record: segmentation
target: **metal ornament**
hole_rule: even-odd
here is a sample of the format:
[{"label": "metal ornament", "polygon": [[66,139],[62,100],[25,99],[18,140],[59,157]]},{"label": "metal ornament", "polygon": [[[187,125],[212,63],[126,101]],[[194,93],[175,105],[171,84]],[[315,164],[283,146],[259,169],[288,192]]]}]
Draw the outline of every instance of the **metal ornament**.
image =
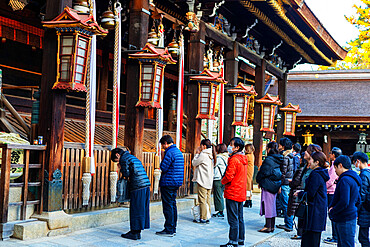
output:
[{"label": "metal ornament", "polygon": [[170,44],[169,42],[168,49],[169,53],[173,56],[178,56],[179,52],[179,45],[176,41],[175,36]]},{"label": "metal ornament", "polygon": [[147,42],[154,45],[155,46],[157,46],[159,41],[159,38],[154,26],[154,24],[152,28],[150,33],[149,31],[148,38]]},{"label": "metal ornament", "polygon": [[89,4],[87,0],[74,0],[72,5],[74,10],[75,10],[81,13],[89,13],[90,11],[90,9]]}]

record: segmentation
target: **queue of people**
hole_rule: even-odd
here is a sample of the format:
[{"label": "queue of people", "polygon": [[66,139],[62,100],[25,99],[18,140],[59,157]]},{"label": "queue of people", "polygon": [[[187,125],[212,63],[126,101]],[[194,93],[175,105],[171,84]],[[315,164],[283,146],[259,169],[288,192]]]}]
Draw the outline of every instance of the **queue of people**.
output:
[{"label": "queue of people", "polygon": [[[323,242],[342,246],[355,246],[356,224],[359,225],[358,239],[363,247],[369,247],[370,209],[370,170],[368,166],[368,156],[361,152],[355,152],[351,159],[343,154],[339,148],[333,148],[329,154],[329,161],[319,145],[310,144],[303,153],[299,144],[293,144],[289,138],[281,138],[278,143],[272,141],[266,145],[266,156],[256,176],[256,180],[261,191],[260,215],[265,217],[265,225],[258,231],[264,233],[274,232],[275,226],[289,232],[296,226],[297,232],[291,239],[301,240],[301,246],[320,246],[322,232],[326,230],[327,215],[332,223],[332,236]],[[229,241],[219,247],[232,247],[245,244],[245,226],[242,207],[252,207],[252,193],[254,165],[254,145],[244,143],[240,138],[234,137],[227,146],[223,144],[213,146],[210,140],[204,138],[197,149],[192,162],[193,170],[193,180],[197,185],[200,219],[193,222],[209,225],[211,218],[224,218],[225,202],[229,229]],[[130,231],[121,237],[136,240],[141,238],[140,231],[149,228],[149,214],[150,182],[140,161],[125,150],[115,148],[112,152],[112,160],[119,163],[119,167],[123,175],[129,181],[130,199]],[[164,153],[160,167],[161,171],[160,188],[165,221],[163,230],[155,233],[159,235],[172,237],[176,234],[177,218],[176,196],[178,188],[182,185],[184,170],[184,157],[173,141],[170,135],[165,135],[160,140]],[[278,206],[281,207],[284,220],[284,225],[275,225],[275,219],[278,215]],[[216,213],[211,215],[211,190]]]}]

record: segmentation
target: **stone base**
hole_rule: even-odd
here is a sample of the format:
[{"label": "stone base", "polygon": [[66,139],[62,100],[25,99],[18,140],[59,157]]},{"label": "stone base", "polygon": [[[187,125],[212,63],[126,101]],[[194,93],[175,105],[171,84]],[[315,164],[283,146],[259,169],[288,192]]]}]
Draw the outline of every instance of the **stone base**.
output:
[{"label": "stone base", "polygon": [[31,222],[22,223],[16,224],[14,226],[14,232],[13,237],[18,239],[25,240],[33,239],[37,238],[46,237],[48,233],[48,230],[47,223],[43,221],[33,221]]},{"label": "stone base", "polygon": [[68,227],[64,227],[66,228],[61,228],[53,230],[50,230],[47,235],[48,237],[52,237],[62,235],[64,235],[72,232],[70,228]]},{"label": "stone base", "polygon": [[14,235],[13,234],[13,225],[8,223],[0,223],[0,239],[3,240],[9,240],[10,236]]},{"label": "stone base", "polygon": [[48,225],[49,230],[53,230],[61,228],[67,228],[71,226],[72,222],[71,223],[72,216],[71,216],[67,214],[63,211],[56,211],[52,212],[44,212],[40,215],[33,215],[32,218],[35,218],[41,221],[43,221],[47,222],[47,227]]}]

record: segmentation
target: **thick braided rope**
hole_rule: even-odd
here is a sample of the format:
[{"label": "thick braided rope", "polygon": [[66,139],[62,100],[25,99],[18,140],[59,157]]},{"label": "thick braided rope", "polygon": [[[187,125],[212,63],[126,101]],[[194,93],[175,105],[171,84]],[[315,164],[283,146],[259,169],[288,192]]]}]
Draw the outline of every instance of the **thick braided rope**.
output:
[{"label": "thick braided rope", "polygon": [[116,21],[115,26],[115,37],[114,50],[114,54],[113,83],[113,110],[112,108],[113,113],[112,115],[113,117],[112,122],[113,120],[112,137],[112,148],[116,148],[117,146],[117,116],[117,112],[119,112],[119,109],[117,109],[119,106],[117,101],[118,93],[118,61],[118,52],[120,48],[118,44],[119,44],[119,31],[120,25],[119,21]]},{"label": "thick braided rope", "polygon": [[87,64],[86,83],[87,92],[86,95],[86,107],[85,126],[85,155],[86,157],[90,157],[90,98],[91,86],[90,79],[91,81],[90,75],[91,65],[90,67],[91,55],[91,40],[90,42],[90,46],[89,53],[87,57]]}]

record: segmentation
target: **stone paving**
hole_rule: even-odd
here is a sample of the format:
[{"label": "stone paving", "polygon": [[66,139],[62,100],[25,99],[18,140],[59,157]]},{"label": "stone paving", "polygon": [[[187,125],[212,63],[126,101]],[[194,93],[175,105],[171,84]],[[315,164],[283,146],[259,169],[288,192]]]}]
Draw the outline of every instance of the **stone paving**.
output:
[{"label": "stone paving", "polygon": [[[179,212],[178,226],[176,236],[170,237],[156,236],[155,232],[163,229],[164,218],[160,217],[151,221],[151,228],[142,232],[142,239],[136,241],[124,239],[119,236],[129,230],[129,222],[125,222],[106,226],[78,231],[65,235],[54,237],[48,237],[34,240],[22,241],[16,239],[12,239],[8,241],[0,242],[0,246],[12,246],[23,247],[27,246],[38,247],[91,246],[101,247],[131,246],[140,247],[144,246],[163,247],[197,247],[218,246],[227,242],[228,238],[228,228],[227,219],[211,219],[210,224],[203,225],[192,222],[192,217],[189,210]],[[259,194],[255,194],[253,198],[253,208],[244,208],[244,218],[246,226],[246,237],[245,246],[257,246],[261,247],[274,246],[282,246],[286,247],[291,246],[300,246],[300,241],[289,239],[295,233],[288,233],[276,228],[274,233],[260,233],[256,231],[264,226],[264,218],[259,215],[259,204],[260,198]],[[323,233],[322,238],[326,238],[330,234],[331,230],[328,223],[328,231]],[[278,217],[275,224],[282,224],[284,220]],[[323,243],[322,246],[330,246]]]}]

